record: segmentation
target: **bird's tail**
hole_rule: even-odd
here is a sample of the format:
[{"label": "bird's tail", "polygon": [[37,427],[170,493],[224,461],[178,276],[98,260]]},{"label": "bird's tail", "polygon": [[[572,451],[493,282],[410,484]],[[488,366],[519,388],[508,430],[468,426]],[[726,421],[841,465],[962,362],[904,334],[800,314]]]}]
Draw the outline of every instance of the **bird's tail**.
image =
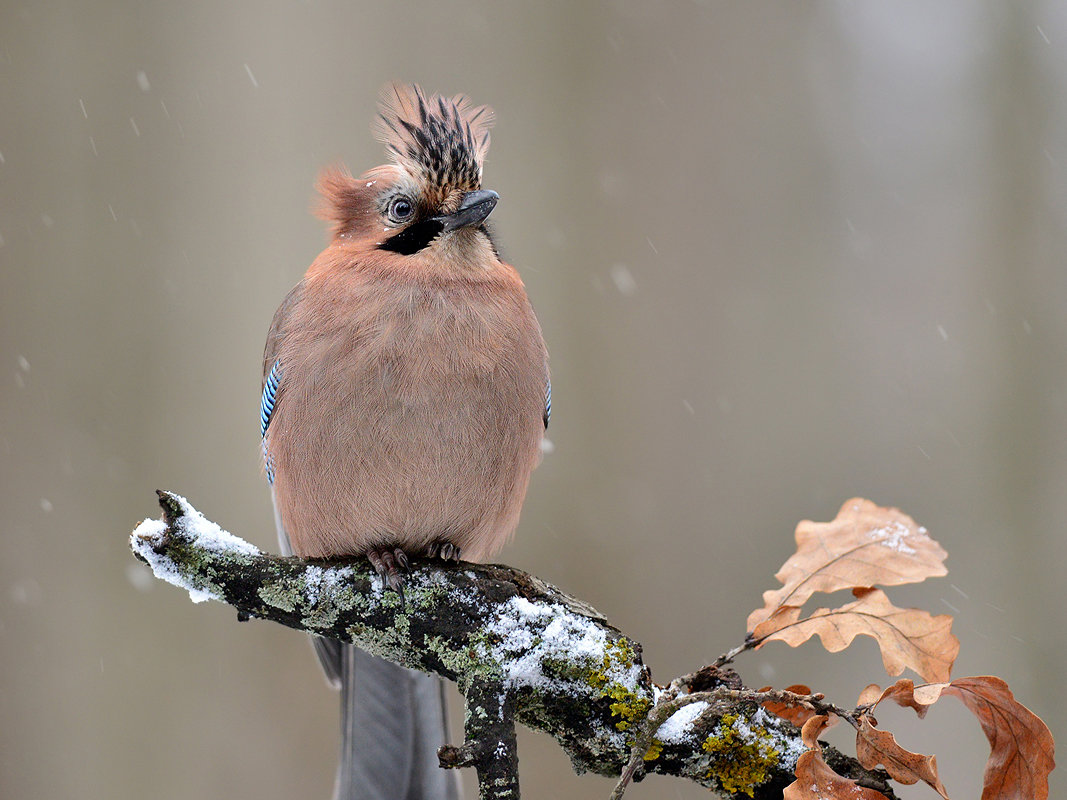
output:
[{"label": "bird's tail", "polygon": [[438,766],[437,749],[448,740],[443,680],[438,677],[412,671],[370,655],[353,646],[345,645],[340,649],[341,701],[341,752],[333,800],[459,800],[458,774]]},{"label": "bird's tail", "polygon": [[[458,772],[439,768],[436,750],[448,740],[444,682],[441,678],[403,668],[336,640],[313,636],[311,641],[328,683],[341,693],[341,732],[340,759],[335,782],[334,800],[460,800]],[[291,547],[275,503],[275,518],[280,547],[284,555],[292,555]]]}]

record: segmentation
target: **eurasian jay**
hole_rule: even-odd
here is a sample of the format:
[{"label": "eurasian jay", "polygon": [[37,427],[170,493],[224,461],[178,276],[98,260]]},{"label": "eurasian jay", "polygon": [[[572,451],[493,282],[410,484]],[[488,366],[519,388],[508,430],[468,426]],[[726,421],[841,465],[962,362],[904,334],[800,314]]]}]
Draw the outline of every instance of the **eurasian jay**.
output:
[{"label": "eurasian jay", "polygon": [[[376,129],[392,160],[356,178],[343,169],[328,170],[320,177],[321,215],[332,223],[332,240],[277,309],[265,346],[261,416],[264,458],[283,550],[305,557],[367,556],[387,585],[401,592],[409,555],[484,561],[498,551],[514,532],[551,412],[551,395],[546,350],[538,323],[516,270],[501,259],[486,221],[499,196],[480,186],[493,112],[460,96],[426,95],[418,86],[389,86],[384,93]],[[333,640],[315,639],[315,646],[330,681],[342,690],[342,755],[335,796],[339,800],[455,797],[455,781],[436,766],[436,748],[444,742],[444,715],[440,680],[387,663]]]}]

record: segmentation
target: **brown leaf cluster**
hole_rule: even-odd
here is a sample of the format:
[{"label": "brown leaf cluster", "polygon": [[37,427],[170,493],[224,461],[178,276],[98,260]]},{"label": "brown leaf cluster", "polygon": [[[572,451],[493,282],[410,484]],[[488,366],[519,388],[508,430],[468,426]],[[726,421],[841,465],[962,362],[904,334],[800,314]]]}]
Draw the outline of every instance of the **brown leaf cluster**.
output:
[{"label": "brown leaf cluster", "polygon": [[830,718],[826,715],[818,715],[810,718],[802,727],[802,739],[809,749],[799,757],[795,771],[797,780],[783,790],[783,800],[887,800],[885,795],[871,788],[861,786],[854,781],[837,774],[824,760],[817,738],[828,726]]},{"label": "brown leaf cluster", "polygon": [[955,696],[976,716],[990,744],[991,752],[985,768],[982,800],[1048,800],[1048,777],[1054,766],[1054,743],[1050,730],[1040,718],[1016,700],[1007,684],[996,676],[978,676],[916,686],[909,680],[900,680],[883,691],[874,685],[866,687],[860,697],[859,704],[875,706],[887,698],[904,707],[913,708],[920,718],[925,716],[931,705],[944,695]]},{"label": "brown leaf cluster", "polygon": [[[837,517],[830,523],[801,522],[796,530],[797,551],[775,575],[783,587],[764,593],[764,606],[748,616],[749,646],[758,647],[768,641],[781,641],[795,647],[817,635],[830,653],[845,649],[858,635],[873,637],[879,645],[886,671],[894,677],[908,667],[929,682],[918,686],[903,678],[884,690],[874,683],[865,688],[853,713],[826,704],[805,685],[791,686],[785,691],[804,696],[763,701],[765,709],[800,726],[807,750],[796,765],[796,781],[785,789],[784,800],[845,800],[876,800],[884,795],[835,773],[826,763],[816,738],[837,718],[830,711],[843,714],[856,729],[857,759],[866,770],[882,766],[893,779],[908,785],[923,781],[947,800],[948,794],[937,773],[936,757],[905,750],[892,733],[879,729],[871,712],[886,698],[914,710],[921,719],[939,698],[948,694],[962,701],[979,720],[991,748],[984,775],[983,800],[1048,800],[1048,775],[1054,767],[1054,742],[1046,724],[1015,699],[1004,680],[991,676],[949,679],[960,644],[950,632],[952,617],[896,607],[876,585],[892,586],[944,575],[945,551],[904,513],[860,499],[846,501]],[[821,608],[805,616],[802,607],[815,593],[840,591],[849,588],[856,600],[834,609]]]},{"label": "brown leaf cluster", "polygon": [[[894,677],[909,667],[927,681],[947,681],[960,644],[950,631],[952,620],[948,615],[934,616],[920,610],[896,608],[876,585],[893,586],[945,575],[945,550],[908,516],[896,509],[880,507],[867,500],[855,498],[845,502],[835,520],[825,523],[802,521],[796,529],[797,550],[775,576],[784,585],[778,590],[764,592],[764,606],[751,613],[747,621],[752,641],[782,641],[794,647],[817,635],[828,650],[835,653],[847,647],[859,634],[873,637],[879,646],[887,672]],[[857,600],[835,609],[822,608],[804,617],[802,606],[816,592],[826,593],[850,589]]]}]

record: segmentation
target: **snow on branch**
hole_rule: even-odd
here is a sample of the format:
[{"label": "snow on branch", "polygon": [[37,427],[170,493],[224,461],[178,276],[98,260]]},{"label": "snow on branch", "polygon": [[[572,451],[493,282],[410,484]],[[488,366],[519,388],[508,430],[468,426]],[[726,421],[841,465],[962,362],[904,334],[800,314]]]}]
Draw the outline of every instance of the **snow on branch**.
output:
[{"label": "snow on branch", "polygon": [[[639,779],[649,772],[688,778],[729,797],[780,798],[805,747],[797,728],[760,708],[761,694],[744,688],[730,670],[703,669],[704,685],[678,678],[666,690],[653,684],[637,643],[612,626],[595,609],[531,575],[505,566],[462,563],[453,566],[413,558],[403,600],[383,583],[365,559],[314,560],[268,555],[209,521],[179,495],[159,491],[163,520],[144,520],[131,535],[131,549],[161,579],[188,591],[193,602],[214,599],[237,608],[239,619],[259,618],[354,644],[382,658],[455,681],[468,701],[466,740],[462,747],[443,747],[439,754],[443,766],[477,768],[482,798],[518,797],[513,721],[551,735],[569,755],[576,771]],[[837,770],[892,796],[881,772],[863,770],[856,761],[826,749]]]}]

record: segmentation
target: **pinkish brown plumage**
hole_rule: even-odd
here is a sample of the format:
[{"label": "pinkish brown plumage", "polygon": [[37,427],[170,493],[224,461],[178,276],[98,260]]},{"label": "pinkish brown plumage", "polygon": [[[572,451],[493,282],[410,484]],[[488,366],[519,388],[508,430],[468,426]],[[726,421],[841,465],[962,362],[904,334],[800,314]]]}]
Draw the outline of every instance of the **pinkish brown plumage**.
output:
[{"label": "pinkish brown plumage", "polygon": [[[277,310],[266,344],[261,419],[266,470],[272,486],[282,548],[304,556],[366,555],[391,588],[401,589],[409,554],[485,560],[499,549],[515,529],[550,411],[547,358],[539,327],[516,271],[501,261],[484,222],[498,196],[480,187],[493,112],[462,97],[428,96],[416,87],[386,87],[378,129],[393,162],[355,178],[342,169],[328,170],[320,179],[321,215],[332,223],[333,239]],[[341,690],[342,747],[334,800],[457,800],[457,783],[433,765],[447,729],[441,683],[332,640],[312,637],[327,679]]]},{"label": "pinkish brown plumage", "polygon": [[[394,162],[355,178],[342,170],[326,171],[318,185],[325,199],[321,214],[333,223],[333,239],[279,308],[269,333],[264,360],[264,446],[280,520],[296,554],[313,557],[362,554],[395,547],[416,556],[435,543],[450,542],[469,560],[487,559],[505,543],[515,529],[546,424],[547,356],[540,329],[516,270],[501,261],[483,221],[497,201],[495,193],[481,191],[480,180],[492,112],[461,98],[428,97],[415,87],[390,87],[379,124]],[[278,377],[272,390],[268,377],[275,364]]]}]

